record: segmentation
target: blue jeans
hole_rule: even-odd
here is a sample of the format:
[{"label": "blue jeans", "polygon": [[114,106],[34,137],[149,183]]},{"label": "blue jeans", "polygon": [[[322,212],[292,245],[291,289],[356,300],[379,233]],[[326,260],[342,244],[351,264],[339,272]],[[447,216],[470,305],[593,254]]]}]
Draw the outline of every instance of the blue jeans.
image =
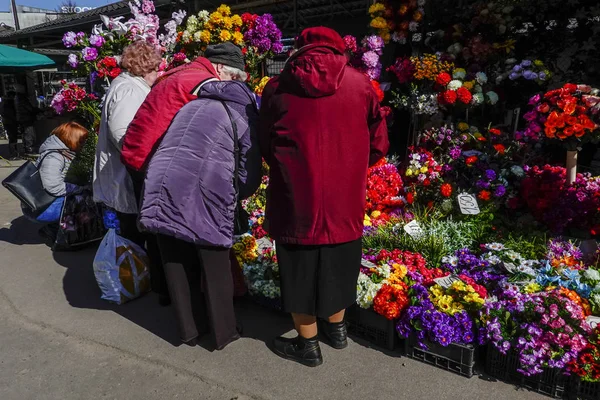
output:
[{"label": "blue jeans", "polygon": [[65,196],[57,197],[53,203],[49,205],[47,209],[42,212],[36,219],[36,221],[41,222],[48,223],[59,222],[63,206],[65,200]]}]

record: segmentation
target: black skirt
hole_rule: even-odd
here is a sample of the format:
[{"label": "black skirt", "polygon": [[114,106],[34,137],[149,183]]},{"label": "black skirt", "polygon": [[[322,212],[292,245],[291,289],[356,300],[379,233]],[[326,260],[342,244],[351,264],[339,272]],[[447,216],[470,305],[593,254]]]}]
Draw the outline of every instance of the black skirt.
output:
[{"label": "black skirt", "polygon": [[327,318],[351,306],[356,301],[358,275],[360,271],[362,252],[362,239],[351,242],[337,245],[307,246],[281,244],[277,243],[276,247],[281,279],[281,293],[283,308],[286,312],[311,315],[323,318]]}]

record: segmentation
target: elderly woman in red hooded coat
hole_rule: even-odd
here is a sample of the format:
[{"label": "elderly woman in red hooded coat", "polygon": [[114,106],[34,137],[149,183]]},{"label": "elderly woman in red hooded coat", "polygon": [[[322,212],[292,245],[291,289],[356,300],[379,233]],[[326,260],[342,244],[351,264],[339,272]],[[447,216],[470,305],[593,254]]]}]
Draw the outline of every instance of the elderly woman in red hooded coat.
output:
[{"label": "elderly woman in red hooded coat", "polygon": [[[275,338],[274,352],[285,358],[310,366],[318,366],[323,362],[317,334],[332,347],[343,350],[347,345],[347,334],[344,319],[345,309],[354,303],[362,253],[361,239],[363,227],[368,167],[384,157],[389,147],[387,128],[377,96],[367,76],[348,65],[344,42],[338,33],[326,27],[307,28],[297,40],[297,51],[290,57],[281,75],[271,80],[264,90],[261,106],[260,144],[262,155],[270,167],[270,183],[267,200],[266,225],[275,242],[280,269],[283,310],[291,312],[298,335],[295,339]],[[318,330],[317,319],[321,322]]]}]

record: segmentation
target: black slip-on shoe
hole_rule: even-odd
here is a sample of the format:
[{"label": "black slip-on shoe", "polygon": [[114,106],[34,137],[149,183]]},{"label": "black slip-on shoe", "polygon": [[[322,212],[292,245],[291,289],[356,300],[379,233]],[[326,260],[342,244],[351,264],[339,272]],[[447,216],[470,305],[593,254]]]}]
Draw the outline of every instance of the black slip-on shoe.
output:
[{"label": "black slip-on shoe", "polygon": [[321,351],[317,337],[307,339],[300,336],[292,339],[281,337],[274,339],[273,344],[273,349],[276,354],[283,358],[311,367],[316,367],[322,364],[323,362]]}]

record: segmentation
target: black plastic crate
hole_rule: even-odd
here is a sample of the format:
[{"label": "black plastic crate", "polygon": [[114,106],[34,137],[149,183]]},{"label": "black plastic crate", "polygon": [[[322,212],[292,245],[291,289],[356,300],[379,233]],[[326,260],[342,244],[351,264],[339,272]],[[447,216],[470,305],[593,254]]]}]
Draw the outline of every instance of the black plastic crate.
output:
[{"label": "black plastic crate", "polygon": [[579,377],[572,377],[570,383],[568,392],[569,392],[568,398],[574,400],[600,400],[600,383],[598,382],[594,383],[582,381]]},{"label": "black plastic crate", "polygon": [[280,298],[274,298],[274,299],[259,295],[247,295],[250,300],[263,307],[277,311],[282,311],[282,304]]},{"label": "black plastic crate", "polygon": [[361,337],[378,346],[391,350],[395,349],[399,340],[395,329],[396,321],[389,320],[370,309],[363,309],[355,304],[347,310],[345,318],[348,324],[349,333]]},{"label": "black plastic crate", "polygon": [[519,367],[519,356],[517,352],[513,350],[509,351],[506,355],[500,353],[494,345],[488,344],[485,372],[488,376],[504,381],[508,383],[512,383],[535,392],[555,398],[563,398],[570,392],[568,389],[569,379],[559,369],[545,368],[541,374],[530,376],[526,376],[517,371]]},{"label": "black plastic crate", "polygon": [[460,375],[470,378],[474,375],[475,357],[475,347],[471,345],[467,345],[451,344],[447,347],[425,340],[424,343],[428,349],[421,348],[416,337],[413,333],[405,342],[404,352],[407,357],[424,362]]}]

